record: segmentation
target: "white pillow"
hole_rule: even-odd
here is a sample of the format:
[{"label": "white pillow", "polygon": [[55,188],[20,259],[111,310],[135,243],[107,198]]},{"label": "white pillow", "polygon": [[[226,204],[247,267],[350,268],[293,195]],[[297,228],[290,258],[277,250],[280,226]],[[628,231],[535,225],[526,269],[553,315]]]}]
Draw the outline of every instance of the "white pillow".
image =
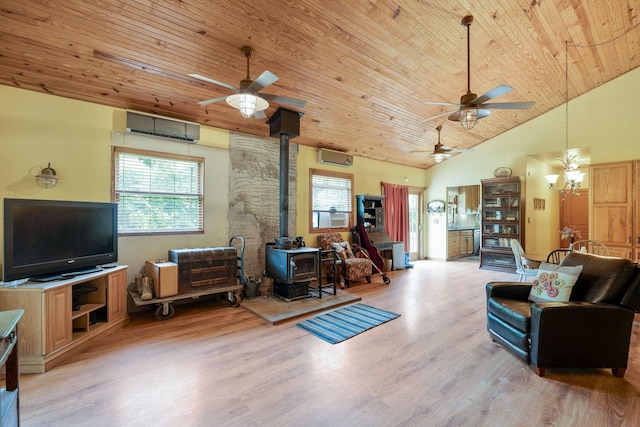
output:
[{"label": "white pillow", "polygon": [[572,289],[583,269],[583,265],[573,266],[563,266],[542,262],[538,270],[537,278],[533,281],[531,290],[529,296],[529,300],[535,302],[566,302],[570,300]]},{"label": "white pillow", "polygon": [[332,243],[332,247],[335,249],[336,253],[340,254],[341,252],[345,251],[345,257],[347,258],[351,258],[355,257],[348,242],[344,241],[346,242],[338,242]]}]

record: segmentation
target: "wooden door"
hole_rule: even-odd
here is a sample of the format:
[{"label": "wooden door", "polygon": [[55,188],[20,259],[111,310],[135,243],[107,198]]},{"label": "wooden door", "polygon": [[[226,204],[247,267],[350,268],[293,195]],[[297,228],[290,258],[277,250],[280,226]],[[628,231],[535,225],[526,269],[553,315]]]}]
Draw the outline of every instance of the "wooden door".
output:
[{"label": "wooden door", "polygon": [[[589,240],[589,193],[588,189],[584,189],[575,195],[568,195],[564,196],[560,193],[560,229],[566,227],[575,228],[579,231],[581,236],[579,240]],[[567,248],[570,243],[568,239],[560,240],[560,247]]]},{"label": "wooden door", "polygon": [[107,301],[108,309],[108,321],[110,322],[119,318],[126,316],[127,312],[127,293],[126,270],[120,270],[122,271],[115,272],[108,275]]},{"label": "wooden door", "polygon": [[612,255],[632,258],[633,210],[632,194],[633,176],[633,162],[622,162],[608,164],[594,165],[590,167],[590,189],[592,201],[591,207],[590,238],[601,242],[608,246]]},{"label": "wooden door", "polygon": [[46,320],[46,343],[45,354],[48,354],[72,341],[72,295],[70,286],[65,286],[45,291],[45,297],[46,313],[44,317]]}]

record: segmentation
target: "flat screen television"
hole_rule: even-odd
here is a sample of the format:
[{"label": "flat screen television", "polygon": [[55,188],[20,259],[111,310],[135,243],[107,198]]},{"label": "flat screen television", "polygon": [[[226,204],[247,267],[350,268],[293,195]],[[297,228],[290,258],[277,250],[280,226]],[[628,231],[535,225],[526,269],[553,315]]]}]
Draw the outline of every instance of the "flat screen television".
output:
[{"label": "flat screen television", "polygon": [[27,278],[34,280],[54,280],[97,270],[99,265],[116,263],[118,257],[117,226],[117,203],[20,199],[4,198],[3,241],[3,282]]}]

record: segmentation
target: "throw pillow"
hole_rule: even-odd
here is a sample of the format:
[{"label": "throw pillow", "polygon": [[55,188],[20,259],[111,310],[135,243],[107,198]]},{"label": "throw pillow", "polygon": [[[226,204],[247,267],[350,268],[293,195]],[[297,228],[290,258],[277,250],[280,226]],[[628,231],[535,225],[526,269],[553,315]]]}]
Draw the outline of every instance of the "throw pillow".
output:
[{"label": "throw pillow", "polygon": [[332,246],[336,251],[339,254],[344,251],[346,253],[344,254],[346,258],[352,258],[355,256],[354,255],[351,248],[349,244],[349,242],[334,242],[336,243],[332,243]]},{"label": "throw pillow", "polygon": [[542,262],[538,269],[538,273],[536,279],[534,279],[529,296],[529,300],[535,302],[569,302],[572,290],[583,268],[583,265],[568,267]]}]

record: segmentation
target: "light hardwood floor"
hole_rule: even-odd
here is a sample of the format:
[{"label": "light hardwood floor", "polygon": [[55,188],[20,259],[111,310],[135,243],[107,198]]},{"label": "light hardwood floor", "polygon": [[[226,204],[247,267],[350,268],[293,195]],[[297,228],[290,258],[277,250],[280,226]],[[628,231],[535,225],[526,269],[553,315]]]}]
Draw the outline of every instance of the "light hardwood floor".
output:
[{"label": "light hardwood floor", "polygon": [[65,363],[44,374],[21,376],[21,418],[23,426],[227,426],[543,426],[640,426],[640,324],[634,325],[629,365],[624,379],[614,378],[609,370],[548,370],[546,378],[538,378],[529,368],[489,339],[486,331],[484,285],[489,280],[514,280],[516,275],[479,270],[477,262],[419,261],[414,268],[390,273],[391,285],[385,286],[378,274],[371,285],[361,282],[347,291],[361,295],[363,303],[402,314],[398,318],[337,345],[331,345],[296,327],[294,321],[274,326],[240,308],[229,308],[219,301],[199,302],[178,307],[174,319],[157,322],[152,312],[134,315],[129,325]]}]

